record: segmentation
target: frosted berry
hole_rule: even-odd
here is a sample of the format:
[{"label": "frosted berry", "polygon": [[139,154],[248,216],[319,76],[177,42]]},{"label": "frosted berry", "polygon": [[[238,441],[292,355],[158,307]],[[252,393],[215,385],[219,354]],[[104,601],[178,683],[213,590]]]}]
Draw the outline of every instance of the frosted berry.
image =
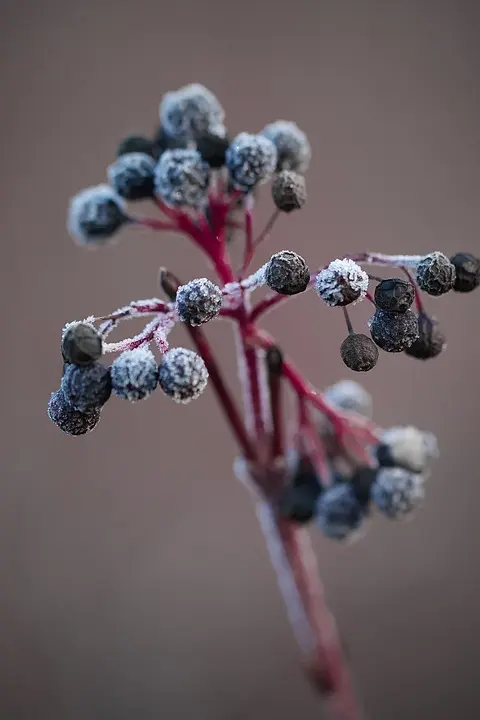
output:
[{"label": "frosted berry", "polygon": [[94,408],[100,408],[106,403],[111,394],[111,382],[110,369],[98,363],[83,366],[70,364],[63,375],[61,386],[66,399],[69,404],[76,409],[82,412],[86,412]]},{"label": "frosted berry", "polygon": [[350,380],[343,380],[333,385],[326,390],[324,394],[326,400],[331,404],[341,410],[355,412],[363,416],[371,418],[373,409],[372,404],[372,396],[357,382]]},{"label": "frosted berry", "polygon": [[186,141],[195,140],[210,129],[223,124],[224,116],[224,111],[215,95],[203,85],[197,83],[193,83],[184,86],[177,90],[168,92],[163,97],[160,104],[160,119],[165,132],[173,138]]},{"label": "frosted berry", "polygon": [[147,154],[157,160],[161,152],[155,141],[140,135],[129,135],[120,142],[116,154],[118,158],[126,154],[137,153]]},{"label": "frosted berry", "polygon": [[159,384],[162,390],[176,402],[186,404],[200,396],[206,387],[208,379],[208,373],[203,359],[197,354],[191,350],[183,348],[173,348],[164,355],[159,367]]},{"label": "frosted berry", "polygon": [[367,335],[354,333],[347,336],[341,345],[340,351],[341,357],[345,365],[352,370],[358,372],[365,372],[371,370],[376,365],[379,355],[378,349],[374,342]]},{"label": "frosted berry", "polygon": [[342,260],[338,259],[333,261],[325,268],[318,273],[315,282],[315,288],[317,293],[322,300],[332,307],[339,306],[345,306],[363,299],[368,289],[368,284],[369,280],[368,276],[356,262],[346,258]]},{"label": "frosted berry", "polygon": [[352,487],[349,483],[340,483],[332,486],[320,494],[317,505],[316,514],[316,522],[325,535],[333,539],[341,540],[345,539],[358,529],[361,525],[364,518],[364,513]]},{"label": "frosted berry", "polygon": [[108,180],[116,192],[122,197],[131,201],[143,199],[152,197],[154,186],[154,173],[156,162],[152,156],[145,153],[137,152],[132,152],[121,155],[114,163],[110,165],[107,171]]},{"label": "frosted berry", "polygon": [[410,356],[419,359],[425,360],[433,358],[439,355],[446,348],[446,339],[440,328],[438,321],[434,318],[429,316],[425,313],[418,314],[418,324],[419,336],[410,347],[405,349],[405,353]]},{"label": "frosted berry", "polygon": [[376,449],[376,456],[380,466],[389,467],[399,466],[416,473],[421,473],[425,472],[433,460],[438,457],[438,445],[436,437],[432,433],[422,431],[412,426],[391,427],[383,433],[379,444]]},{"label": "frosted berry", "polygon": [[410,310],[405,311],[405,313],[394,313],[378,309],[369,322],[370,330],[372,338],[377,345],[383,350],[387,352],[401,352],[412,345],[419,335],[417,318],[414,312]]},{"label": "frosted berry", "polygon": [[305,178],[301,175],[293,171],[283,170],[276,175],[272,185],[272,198],[277,208],[283,212],[289,213],[295,210],[301,209],[306,204],[307,196]]},{"label": "frosted berry", "polygon": [[273,175],[277,162],[277,151],[275,145],[267,138],[262,135],[254,135],[244,132],[236,136],[226,151],[226,164],[233,189],[248,192],[258,184],[265,182]]},{"label": "frosted berry", "polygon": [[210,167],[216,169],[223,167],[225,165],[227,148],[229,147],[230,141],[226,133],[220,132],[206,131],[197,139],[197,150]]},{"label": "frosted berry", "polygon": [[398,467],[392,468],[380,468],[377,473],[376,479],[372,486],[371,493],[372,500],[379,510],[391,519],[400,519],[412,513],[420,504],[424,497],[424,480],[422,476]]},{"label": "frosted berry", "polygon": [[68,403],[62,390],[60,389],[51,394],[47,411],[49,419],[65,433],[72,436],[77,436],[86,434],[95,428],[99,421],[101,412],[99,408],[94,408],[86,412],[81,412],[75,409]]},{"label": "frosted berry", "polygon": [[453,289],[457,292],[469,292],[475,289],[480,283],[480,260],[474,256],[468,253],[458,253],[450,258],[450,262],[454,265],[456,272],[456,277]]},{"label": "frosted berry", "polygon": [[161,156],[155,170],[155,193],[168,204],[174,207],[186,206],[191,207],[198,207],[204,202],[209,184],[210,169],[197,150],[189,149],[176,149],[165,151]]},{"label": "frosted berry", "polygon": [[111,373],[112,389],[115,395],[133,402],[138,401],[147,397],[156,389],[158,382],[158,365],[152,352],[146,348],[136,348],[136,349],[124,351],[116,358],[111,367]]},{"label": "frosted berry", "polygon": [[267,264],[265,271],[265,279],[268,286],[273,290],[282,295],[294,295],[303,292],[307,289],[310,279],[310,274],[309,269],[304,259],[299,255],[293,251],[285,250],[277,253],[272,256]]},{"label": "frosted berry", "polygon": [[294,122],[282,120],[278,120],[265,126],[261,133],[263,135],[273,142],[277,150],[277,170],[291,170],[301,172],[306,172],[311,158],[311,148],[307,136]]},{"label": "frosted berry", "polygon": [[62,337],[62,355],[66,363],[73,363],[77,365],[86,365],[94,362],[100,358],[102,354],[102,340],[98,332],[94,326],[89,323],[77,322],[67,324],[64,329]]},{"label": "frosted berry", "polygon": [[409,309],[414,301],[415,293],[414,286],[409,282],[399,278],[384,279],[376,286],[374,299],[377,307],[385,311],[402,313]]},{"label": "frosted berry", "polygon": [[456,272],[455,267],[446,255],[440,252],[435,251],[422,258],[418,264],[416,270],[416,277],[420,289],[433,296],[439,296],[449,291],[454,287],[456,276]]},{"label": "frosted berry", "polygon": [[181,320],[195,326],[206,323],[218,315],[222,306],[223,298],[221,289],[216,285],[206,278],[202,278],[193,280],[186,284],[179,287],[176,296],[176,308]]},{"label": "frosted berry", "polygon": [[75,240],[82,244],[102,244],[116,233],[129,219],[125,212],[125,202],[108,184],[101,184],[83,190],[74,196],[70,201],[68,212],[68,230]]}]

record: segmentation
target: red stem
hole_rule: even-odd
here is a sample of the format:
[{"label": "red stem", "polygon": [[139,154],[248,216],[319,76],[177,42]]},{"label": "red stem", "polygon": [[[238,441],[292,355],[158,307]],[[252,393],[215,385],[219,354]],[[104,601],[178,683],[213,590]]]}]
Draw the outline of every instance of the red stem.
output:
[{"label": "red stem", "polygon": [[413,276],[407,267],[402,267],[402,270],[414,288],[415,296],[415,303],[417,310],[419,314],[424,314],[424,308],[423,303],[421,299],[420,291],[418,285],[413,277]]},{"label": "red stem", "polygon": [[273,346],[266,352],[266,362],[268,377],[272,427],[272,442],[271,455],[272,461],[283,456],[284,446],[282,389],[283,359],[281,352],[278,348]]}]

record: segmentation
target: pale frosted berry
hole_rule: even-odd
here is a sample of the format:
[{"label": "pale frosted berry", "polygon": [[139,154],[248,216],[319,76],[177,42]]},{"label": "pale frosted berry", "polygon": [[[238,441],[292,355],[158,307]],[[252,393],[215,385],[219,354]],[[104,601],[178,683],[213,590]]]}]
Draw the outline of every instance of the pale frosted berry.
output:
[{"label": "pale frosted berry", "polygon": [[376,449],[377,460],[381,466],[388,467],[399,466],[416,473],[424,473],[433,460],[437,458],[439,453],[437,440],[433,433],[422,431],[412,426],[400,426],[387,429],[381,436],[380,443]]},{"label": "pale frosted berry", "polygon": [[340,352],[344,364],[352,370],[358,372],[365,372],[370,370],[376,365],[379,355],[378,348],[370,338],[363,334],[352,333],[347,336],[341,345]]},{"label": "pale frosted berry", "polygon": [[294,295],[303,292],[307,289],[310,279],[310,274],[309,269],[304,259],[299,255],[293,251],[285,250],[277,253],[272,256],[267,264],[265,271],[265,280],[268,286],[279,294],[286,295]]},{"label": "pale frosted berry", "polygon": [[277,161],[277,151],[275,145],[267,138],[262,135],[255,135],[243,132],[234,138],[226,152],[226,163],[232,187],[236,190],[248,192],[258,184],[265,182],[273,175]]},{"label": "pale frosted berry", "polygon": [[345,258],[344,260],[337,259],[333,261],[325,268],[318,273],[315,282],[315,289],[320,298],[332,307],[339,306],[343,306],[357,302],[365,297],[368,287],[369,278],[359,265],[350,259]]},{"label": "pale frosted berry", "polygon": [[198,151],[193,149],[174,149],[165,151],[161,156],[155,170],[155,193],[168,204],[174,207],[186,206],[199,207],[205,200],[208,187],[210,170],[208,165],[203,159]]},{"label": "pale frosted berry", "polygon": [[402,313],[409,309],[414,301],[415,293],[414,286],[408,281],[398,278],[392,278],[383,280],[376,286],[374,299],[377,307],[383,310]]},{"label": "pale frosted berry", "polygon": [[380,468],[371,489],[371,496],[372,500],[379,510],[391,519],[400,519],[412,513],[421,503],[424,497],[424,478],[420,475],[399,467],[392,468]]},{"label": "pale frosted berry", "polygon": [[111,373],[112,389],[115,395],[133,402],[138,401],[147,397],[156,389],[158,382],[158,365],[152,352],[147,348],[136,348],[136,349],[124,351],[116,358],[111,367]]},{"label": "pale frosted berry", "polygon": [[416,277],[419,287],[427,293],[433,296],[439,296],[449,291],[454,287],[456,275],[456,271],[455,267],[446,255],[438,251],[435,251],[423,257],[418,264],[416,270]]},{"label": "pale frosted berry", "polygon": [[223,124],[224,116],[224,111],[215,95],[203,85],[197,83],[193,83],[184,86],[177,90],[168,92],[163,96],[160,105],[160,119],[165,132],[174,138],[186,141],[195,140],[210,129]]},{"label": "pale frosted berry", "polygon": [[283,212],[289,213],[295,210],[301,209],[305,205],[307,198],[306,184],[304,176],[292,171],[284,170],[276,175],[272,185],[272,198],[277,208]]},{"label": "pale frosted berry", "polygon": [[456,277],[453,289],[457,292],[470,292],[480,285],[480,260],[474,256],[468,253],[459,252],[450,258],[450,262],[454,265],[456,272]]},{"label": "pale frosted berry", "polygon": [[433,358],[439,355],[446,347],[446,340],[445,336],[441,330],[438,321],[434,318],[429,316],[425,313],[420,313],[417,318],[419,335],[412,345],[404,350],[406,354],[415,358],[425,360]]},{"label": "pale frosted berry", "polygon": [[278,120],[265,126],[261,133],[263,135],[273,142],[277,149],[277,170],[291,170],[301,172],[305,172],[309,165],[311,157],[311,148],[306,134],[294,122],[283,120]]},{"label": "pale frosted berry", "polygon": [[197,354],[191,350],[183,348],[173,348],[164,355],[159,367],[159,384],[162,390],[176,402],[186,404],[200,396],[206,387],[208,379],[208,373],[203,359]]},{"label": "pale frosted berry", "polygon": [[102,244],[116,233],[118,229],[129,220],[125,212],[125,202],[108,184],[102,184],[87,188],[79,192],[70,200],[67,223],[70,234],[81,244]]},{"label": "pale frosted berry", "polygon": [[93,408],[85,412],[81,412],[75,409],[68,403],[62,390],[60,389],[51,394],[47,411],[49,419],[65,433],[72,436],[84,435],[94,429],[99,422],[101,413],[100,408]]},{"label": "pale frosted berry", "polygon": [[76,409],[82,412],[86,412],[94,408],[100,408],[106,403],[111,394],[111,378],[109,368],[97,363],[88,365],[82,366],[71,364],[67,367],[62,378],[61,387],[68,403]]},{"label": "pale frosted berry", "polygon": [[116,153],[117,157],[132,153],[140,153],[147,154],[157,160],[161,151],[155,141],[140,135],[133,135],[133,134],[126,137],[120,142]]},{"label": "pale frosted berry", "polygon": [[324,394],[326,400],[331,404],[341,410],[355,412],[366,417],[372,417],[373,406],[371,394],[357,382],[350,380],[342,380],[327,389]]},{"label": "pale frosted berry", "polygon": [[222,306],[223,298],[221,289],[216,285],[206,278],[199,278],[179,287],[176,296],[176,308],[181,320],[195,326],[208,322],[218,315]]},{"label": "pale frosted berry", "polygon": [[109,182],[116,192],[122,197],[131,201],[143,199],[152,197],[154,186],[154,173],[156,162],[152,156],[145,153],[137,152],[122,154],[115,162],[108,167],[107,174]]},{"label": "pale frosted berry", "polygon": [[100,358],[102,354],[102,340],[96,328],[91,323],[78,322],[74,322],[69,324],[63,329],[61,346],[63,359],[67,363],[73,363],[77,365],[87,365],[94,362]]},{"label": "pale frosted berry", "polygon": [[373,317],[370,318],[369,325],[372,338],[377,345],[383,350],[387,352],[401,352],[412,345],[419,335],[417,317],[413,311],[408,310],[403,313],[394,313],[377,309]]},{"label": "pale frosted berry", "polygon": [[319,527],[325,535],[332,539],[343,540],[359,529],[364,518],[364,513],[352,487],[349,483],[341,483],[332,486],[321,493],[318,499],[316,511],[316,521]]},{"label": "pale frosted berry", "polygon": [[197,150],[210,167],[216,169],[223,167],[225,165],[227,148],[229,147],[230,141],[226,133],[219,130],[215,132],[211,130],[202,134],[197,141]]}]

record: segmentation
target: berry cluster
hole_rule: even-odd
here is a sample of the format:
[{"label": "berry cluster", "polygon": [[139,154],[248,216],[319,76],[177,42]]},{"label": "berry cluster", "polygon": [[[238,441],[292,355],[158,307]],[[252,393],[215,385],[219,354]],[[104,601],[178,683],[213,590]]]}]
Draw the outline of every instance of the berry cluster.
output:
[{"label": "berry cluster", "polygon": [[[242,453],[235,466],[238,476],[255,489],[262,522],[281,588],[297,588],[285,597],[293,624],[306,622],[316,647],[311,669],[318,685],[344,697],[346,673],[336,630],[317,590],[319,578],[312,564],[302,526],[313,520],[328,538],[341,540],[354,536],[374,508],[391,519],[409,515],[420,504],[431,461],[437,454],[436,438],[413,427],[397,427],[384,431],[373,423],[371,397],[357,384],[349,380],[317,393],[259,323],[267,312],[313,287],[328,308],[340,310],[349,332],[339,348],[343,363],[354,372],[371,371],[381,353],[400,353],[424,360],[437,356],[446,345],[437,320],[426,312],[421,293],[434,297],[450,292],[468,293],[480,285],[480,260],[461,251],[450,258],[438,251],[416,256],[369,253],[340,257],[311,271],[305,259],[289,248],[274,253],[266,264],[250,272],[257,247],[268,239],[279,217],[289,221],[307,202],[305,175],[312,155],[307,135],[293,122],[277,119],[256,133],[243,132],[231,137],[225,125],[225,110],[212,92],[196,83],[165,94],[160,102],[159,123],[152,137],[132,135],[122,140],[106,173],[108,182],[87,188],[71,199],[68,211],[68,229],[78,244],[104,246],[123,228],[183,233],[204,253],[215,274],[214,281],[202,276],[183,283],[164,267],[160,272],[160,286],[166,298],[134,301],[108,315],[67,324],[61,337],[64,372],[60,389],[52,394],[48,407],[49,418],[68,435],[82,435],[96,427],[103,407],[112,395],[135,402],[149,397],[158,386],[178,404],[199,398],[209,379]],[[237,354],[244,399],[244,414],[240,411],[205,334],[205,325],[219,318],[229,321],[237,332]],[[254,232],[254,210],[259,188],[270,180],[273,213],[261,232]],[[349,310],[363,299],[375,306],[367,332],[354,332]],[[147,318],[143,331],[117,342],[108,342],[109,333],[127,318]],[[195,350],[169,346],[168,336],[177,324],[186,330]],[[228,253],[231,239],[244,237],[243,263],[235,270]],[[147,217],[132,214],[127,203],[148,200],[157,214]],[[292,393],[299,409],[295,423],[283,404],[285,385]],[[403,277],[377,277],[370,272],[372,267],[392,268]],[[254,304],[253,292],[262,287],[271,290]],[[111,365],[100,362],[110,353],[119,353]],[[157,361],[152,346],[162,355]]]}]

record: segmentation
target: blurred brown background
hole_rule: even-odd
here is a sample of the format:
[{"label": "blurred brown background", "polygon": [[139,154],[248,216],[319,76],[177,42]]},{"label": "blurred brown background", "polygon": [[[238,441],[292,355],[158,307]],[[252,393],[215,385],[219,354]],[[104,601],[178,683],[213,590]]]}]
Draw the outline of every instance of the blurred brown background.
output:
[{"label": "blurred brown background", "polygon": [[[190,81],[201,81],[221,96],[232,130],[259,130],[269,119],[292,118],[307,131],[315,152],[309,176],[310,205],[299,215],[282,221],[262,260],[274,249],[294,246],[313,266],[351,250],[479,252],[480,126],[480,11],[476,2],[315,0],[128,2],[121,0],[3,0],[0,10],[1,70],[2,431],[1,548],[1,717],[10,720],[155,720],[160,717],[220,720],[323,717],[298,665],[298,656],[247,493],[231,475],[234,444],[210,392],[190,407],[177,407],[159,395],[136,407],[112,400],[96,433],[81,439],[66,438],[46,420],[46,401],[60,379],[59,333],[64,321],[109,311],[131,299],[156,295],[157,266],[164,264],[188,279],[204,272],[203,259],[182,238],[126,234],[115,248],[90,254],[73,245],[64,229],[67,198],[86,185],[102,182],[119,138],[132,131],[149,132],[155,127],[160,94]],[[413,523],[401,526],[376,519],[364,541],[344,550],[318,537],[316,542],[326,584],[350,654],[367,717],[372,720],[477,718],[480,714],[479,663],[480,574],[478,562],[478,318],[480,294],[426,301],[441,321],[449,340],[448,353],[426,366],[409,358],[385,356],[364,384],[375,394],[376,420],[385,425],[411,422],[437,432],[443,455],[429,484],[428,503]],[[344,376],[337,351],[345,330],[339,316],[310,297],[301,298],[268,319],[268,325],[314,383],[322,387]],[[218,325],[211,334],[235,381],[234,359],[228,326]],[[259,225],[269,212],[268,189],[259,211]],[[367,306],[353,313],[357,328],[367,318]],[[187,342],[180,328],[173,337],[175,343]]]}]

